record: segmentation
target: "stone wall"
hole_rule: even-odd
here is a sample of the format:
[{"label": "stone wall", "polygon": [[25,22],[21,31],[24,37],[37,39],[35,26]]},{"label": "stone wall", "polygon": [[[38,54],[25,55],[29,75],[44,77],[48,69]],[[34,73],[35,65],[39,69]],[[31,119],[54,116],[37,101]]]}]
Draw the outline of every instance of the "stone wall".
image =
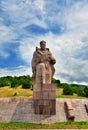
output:
[{"label": "stone wall", "polygon": [[88,104],[88,99],[72,99],[60,98],[56,99],[56,115],[46,115],[34,114],[33,105],[33,99],[25,98],[0,98],[0,122],[25,122],[42,123],[48,123],[61,122],[65,122],[69,121],[66,112],[67,114],[64,103],[68,101],[69,102],[72,104],[72,108],[74,112],[74,117],[75,115],[74,121],[88,121],[88,113],[85,107],[85,104]]}]

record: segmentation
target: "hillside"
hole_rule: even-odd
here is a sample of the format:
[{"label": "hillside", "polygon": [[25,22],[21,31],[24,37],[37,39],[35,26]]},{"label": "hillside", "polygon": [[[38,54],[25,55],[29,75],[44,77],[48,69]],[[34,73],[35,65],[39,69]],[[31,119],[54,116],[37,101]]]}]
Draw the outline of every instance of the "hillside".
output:
[{"label": "hillside", "polygon": [[[0,97],[15,97],[13,96],[18,97],[32,97],[33,94],[32,81],[31,77],[28,75],[26,76],[18,76],[20,77],[13,76],[15,77],[8,76],[4,77],[0,77]],[[65,98],[83,98],[88,97],[88,86],[81,85],[75,84],[61,83],[61,81],[53,78],[52,81],[52,83],[56,84],[56,98],[60,98],[58,97]]]}]

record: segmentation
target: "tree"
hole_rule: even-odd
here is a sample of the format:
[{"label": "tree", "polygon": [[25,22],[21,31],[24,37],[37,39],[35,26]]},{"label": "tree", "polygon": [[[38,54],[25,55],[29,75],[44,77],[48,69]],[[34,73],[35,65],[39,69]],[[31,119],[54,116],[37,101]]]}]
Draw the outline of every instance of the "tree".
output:
[{"label": "tree", "polygon": [[67,84],[64,84],[63,93],[65,95],[73,95],[73,92],[71,86]]},{"label": "tree", "polygon": [[78,87],[77,92],[78,96],[85,96],[84,89],[83,87]]},{"label": "tree", "polygon": [[23,80],[22,87],[22,88],[27,89],[31,88],[32,84],[33,83],[29,80]]},{"label": "tree", "polygon": [[14,76],[11,81],[11,87],[13,88],[19,86],[19,82],[18,77]]},{"label": "tree", "polygon": [[85,96],[88,97],[88,87],[87,85],[84,89]]}]

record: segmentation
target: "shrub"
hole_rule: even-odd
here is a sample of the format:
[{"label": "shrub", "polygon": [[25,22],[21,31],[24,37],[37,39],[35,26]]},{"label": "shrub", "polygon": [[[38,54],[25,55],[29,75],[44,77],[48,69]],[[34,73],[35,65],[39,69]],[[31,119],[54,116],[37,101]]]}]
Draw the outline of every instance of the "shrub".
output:
[{"label": "shrub", "polygon": [[13,96],[17,96],[17,92],[16,91],[13,95]]},{"label": "shrub", "polygon": [[88,87],[85,87],[84,90],[86,98],[87,96],[88,98]]},{"label": "shrub", "polygon": [[22,88],[27,89],[31,88],[32,84],[32,81],[31,83],[29,79],[28,82],[26,79],[24,82],[23,80],[22,87]]},{"label": "shrub", "polygon": [[11,87],[13,88],[19,86],[19,83],[17,77],[13,77],[11,81]]},{"label": "shrub", "polygon": [[65,85],[63,89],[63,94],[66,95],[73,95],[73,93],[72,89],[70,85]]},{"label": "shrub", "polygon": [[78,96],[85,96],[84,89],[82,87],[78,87],[78,88],[77,92]]}]

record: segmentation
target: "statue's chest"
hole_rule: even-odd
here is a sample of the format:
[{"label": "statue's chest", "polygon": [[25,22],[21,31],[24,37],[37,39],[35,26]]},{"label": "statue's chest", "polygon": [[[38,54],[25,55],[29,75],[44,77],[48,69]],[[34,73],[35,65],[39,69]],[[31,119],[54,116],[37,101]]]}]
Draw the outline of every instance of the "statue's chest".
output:
[{"label": "statue's chest", "polygon": [[43,53],[38,53],[38,59],[41,59],[45,61],[46,60],[49,58],[50,54],[46,52],[41,52]]}]

